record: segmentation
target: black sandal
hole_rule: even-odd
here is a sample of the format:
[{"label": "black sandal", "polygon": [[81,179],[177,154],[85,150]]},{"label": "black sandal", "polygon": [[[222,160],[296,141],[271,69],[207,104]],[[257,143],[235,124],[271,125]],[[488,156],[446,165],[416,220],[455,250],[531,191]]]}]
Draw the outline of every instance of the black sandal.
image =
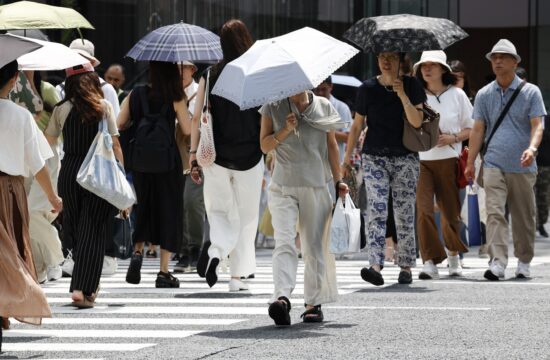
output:
[{"label": "black sandal", "polygon": [[148,258],[157,258],[157,251],[155,250],[147,250],[146,255],[145,253],[147,259]]},{"label": "black sandal", "polygon": [[276,325],[281,326],[287,326],[291,325],[291,320],[290,316],[291,304],[289,299],[285,296],[281,296],[274,302],[269,306],[268,311],[269,315],[274,321]]},{"label": "black sandal", "polygon": [[302,319],[303,317],[303,322],[306,323],[318,323],[323,322],[324,318],[324,317],[323,313],[321,309],[321,305],[315,305],[314,307],[305,311],[301,316]]}]

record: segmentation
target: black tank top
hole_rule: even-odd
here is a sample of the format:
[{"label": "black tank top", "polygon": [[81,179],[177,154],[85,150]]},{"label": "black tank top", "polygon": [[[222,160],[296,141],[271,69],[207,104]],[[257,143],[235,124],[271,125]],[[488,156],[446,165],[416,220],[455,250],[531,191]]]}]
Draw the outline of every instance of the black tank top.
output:
[{"label": "black tank top", "polygon": [[85,157],[88,152],[93,141],[99,130],[99,122],[91,123],[83,123],[81,118],[73,106],[64,124],[62,132],[63,134],[63,149],[66,156],[72,156]]}]

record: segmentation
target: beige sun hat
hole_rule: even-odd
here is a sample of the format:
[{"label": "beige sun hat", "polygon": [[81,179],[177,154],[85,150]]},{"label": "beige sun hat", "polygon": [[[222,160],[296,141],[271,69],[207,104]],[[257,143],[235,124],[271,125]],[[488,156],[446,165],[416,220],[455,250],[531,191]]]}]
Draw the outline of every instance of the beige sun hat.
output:
[{"label": "beige sun hat", "polygon": [[416,72],[418,67],[423,63],[429,62],[438,63],[445,67],[449,72],[453,71],[447,63],[447,57],[444,51],[440,50],[432,50],[430,51],[424,51],[421,56],[420,60],[414,64],[413,68],[413,72],[417,73]]},{"label": "beige sun hat", "polygon": [[94,56],[95,52],[95,48],[94,44],[90,41],[86,39],[81,39],[79,38],[72,41],[69,47],[87,59],[91,62],[92,66],[97,67],[101,62]]},{"label": "beige sun hat", "polygon": [[492,51],[486,54],[486,58],[490,61],[491,59],[491,55],[495,53],[509,54],[516,58],[517,62],[521,62],[521,58],[517,53],[517,52],[516,48],[512,42],[507,39],[501,39],[493,46]]},{"label": "beige sun hat", "polygon": [[185,66],[193,66],[196,72],[198,69],[198,67],[193,63],[189,61],[183,61],[179,63],[180,65]]}]

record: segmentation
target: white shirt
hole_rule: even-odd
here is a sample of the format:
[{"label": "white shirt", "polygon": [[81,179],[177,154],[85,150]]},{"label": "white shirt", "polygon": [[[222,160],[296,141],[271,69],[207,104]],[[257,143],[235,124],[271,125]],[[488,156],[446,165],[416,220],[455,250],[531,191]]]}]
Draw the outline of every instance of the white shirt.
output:
[{"label": "white shirt", "polygon": [[[439,96],[439,101],[433,94],[427,93],[427,104],[440,114],[440,120],[439,127],[442,134],[456,134],[467,128],[472,128],[474,122],[472,118],[473,111],[473,107],[463,90],[452,85],[450,88]],[[437,147],[425,152],[419,152],[420,160],[439,160],[459,157],[462,150],[462,143],[452,143],[454,144]]]},{"label": "white shirt", "polygon": [[188,100],[189,99],[193,96],[193,98],[189,101],[188,106],[188,110],[190,114],[190,118],[192,117],[195,109],[196,95],[199,86],[198,83],[193,80],[190,85],[187,86],[184,90]]},{"label": "white shirt", "polygon": [[53,154],[43,134],[39,129],[30,112],[9,100],[0,99],[0,171],[13,176],[22,176],[26,177],[33,176],[45,166],[45,160],[53,156]]},{"label": "white shirt", "polygon": [[[329,101],[334,107],[340,116],[342,120],[351,124],[353,121],[349,107],[347,104],[331,95],[330,96]],[[343,162],[343,158],[345,154],[345,149],[346,143],[338,142],[339,151],[340,159],[340,163]],[[350,125],[348,127],[337,130],[343,132],[349,132]]]},{"label": "white shirt", "polygon": [[[113,86],[100,77],[99,77],[101,88],[104,94],[104,99],[108,101],[111,104],[115,118],[117,118],[120,111],[120,106],[117,93]],[[61,84],[56,86],[56,90],[60,93],[61,99],[65,99],[65,93],[64,89],[65,81]]]}]

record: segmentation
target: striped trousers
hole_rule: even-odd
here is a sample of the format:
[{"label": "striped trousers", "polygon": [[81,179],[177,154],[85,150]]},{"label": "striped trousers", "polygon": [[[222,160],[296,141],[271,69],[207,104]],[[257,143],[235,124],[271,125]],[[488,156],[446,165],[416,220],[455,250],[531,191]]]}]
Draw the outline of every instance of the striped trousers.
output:
[{"label": "striped trousers", "polygon": [[75,261],[70,290],[80,290],[87,295],[96,292],[100,279],[105,251],[106,223],[113,209],[109,203],[81,187],[76,181],[78,171],[84,159],[80,156],[66,155],[63,159],[58,182],[58,190],[64,204],[63,215],[63,223],[65,231],[65,236],[71,236],[73,243],[73,260]]}]

